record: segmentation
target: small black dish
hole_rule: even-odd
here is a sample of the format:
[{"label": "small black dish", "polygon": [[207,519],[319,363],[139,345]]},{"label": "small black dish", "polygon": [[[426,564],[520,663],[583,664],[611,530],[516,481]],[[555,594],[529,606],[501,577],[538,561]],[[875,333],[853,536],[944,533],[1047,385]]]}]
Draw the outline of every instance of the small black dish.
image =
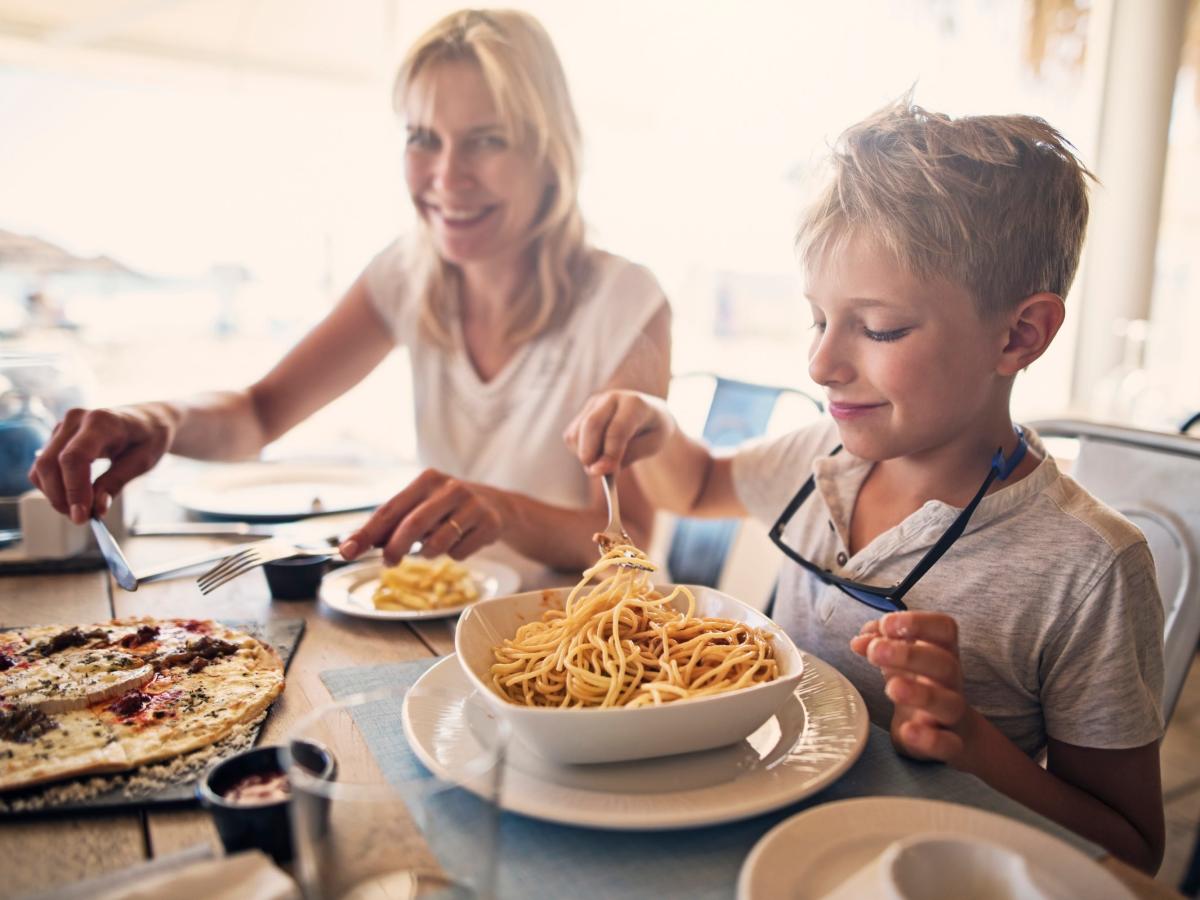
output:
[{"label": "small black dish", "polygon": [[324,575],[328,569],[330,560],[328,556],[300,556],[265,564],[263,567],[272,597],[279,600],[302,600],[315,598]]},{"label": "small black dish", "polygon": [[[287,771],[282,747],[262,746],[244,751],[215,764],[206,771],[197,784],[196,795],[203,806],[209,809],[226,852],[231,853],[256,847],[266,852],[281,864],[289,862],[293,855],[289,810],[290,797],[267,803],[247,804],[230,802],[224,795],[247,776]],[[336,760],[328,749],[314,742],[297,742],[292,746],[296,763],[324,780],[333,780],[336,773]]]}]

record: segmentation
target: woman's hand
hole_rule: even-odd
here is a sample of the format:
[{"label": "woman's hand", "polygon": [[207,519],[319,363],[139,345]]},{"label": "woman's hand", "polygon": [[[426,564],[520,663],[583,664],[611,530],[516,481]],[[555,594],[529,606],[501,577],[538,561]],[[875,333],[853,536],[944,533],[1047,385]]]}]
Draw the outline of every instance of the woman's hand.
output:
[{"label": "woman's hand", "polygon": [[[104,515],[112,498],[131,480],[152,468],[169,449],[177,426],[168,408],[160,403],[114,409],[71,409],[56,426],[50,439],[31,467],[29,478],[46,496],[55,510],[70,517],[75,524],[82,524],[93,515]],[[103,457],[111,460],[110,468],[91,483],[92,462]]]},{"label": "woman's hand", "polygon": [[576,454],[589,474],[600,475],[612,472],[639,459],[654,455],[661,449],[675,425],[663,399],[644,393],[627,390],[610,390],[592,396],[564,432],[563,438],[569,449]]},{"label": "woman's hand", "polygon": [[479,485],[459,480],[432,469],[427,469],[408,486],[381,506],[362,527],[350,535],[339,547],[344,559],[351,560],[370,547],[383,547],[385,561],[392,566],[409,553],[414,543],[421,542],[420,554],[429,558],[445,553],[457,560],[462,560],[501,537],[503,526],[499,493]]},{"label": "woman's hand", "polygon": [[892,613],[866,623],[850,643],[851,649],[881,669],[886,682],[885,691],[895,705],[891,729],[892,741],[899,751],[916,758],[940,760],[960,768],[967,768],[973,744],[974,726],[978,713],[967,704],[963,690],[963,676],[959,654],[956,620],[945,614],[912,611]]}]

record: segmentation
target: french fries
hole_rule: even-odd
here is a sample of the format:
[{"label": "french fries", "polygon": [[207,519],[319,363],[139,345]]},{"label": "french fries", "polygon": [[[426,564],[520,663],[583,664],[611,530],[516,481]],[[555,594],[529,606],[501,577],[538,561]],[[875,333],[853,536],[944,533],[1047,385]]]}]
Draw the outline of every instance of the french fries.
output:
[{"label": "french fries", "polygon": [[445,555],[431,560],[415,557],[406,557],[398,565],[384,569],[380,576],[380,582],[372,597],[376,610],[423,610],[449,608],[467,604],[479,599],[479,589],[467,567]]}]

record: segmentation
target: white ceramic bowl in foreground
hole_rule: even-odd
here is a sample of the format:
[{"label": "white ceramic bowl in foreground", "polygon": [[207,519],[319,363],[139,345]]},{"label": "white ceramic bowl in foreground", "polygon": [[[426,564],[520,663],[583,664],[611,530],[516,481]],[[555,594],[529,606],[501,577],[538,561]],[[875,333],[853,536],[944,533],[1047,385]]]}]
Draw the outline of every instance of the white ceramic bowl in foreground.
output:
[{"label": "white ceramic bowl in foreground", "polygon": [[[491,599],[469,607],[459,620],[455,636],[457,656],[468,677],[489,707],[510,723],[514,735],[542,757],[558,763],[600,763],[656,757],[710,749],[741,741],[769,719],[795,689],[802,673],[803,657],[786,633],[761,612],[721,592],[705,587],[687,586],[696,598],[696,615],[732,619],[766,631],[772,638],[781,676],[771,682],[695,699],[639,708],[541,708],[516,705],[503,698],[492,685],[490,675],[494,647],[514,635],[521,625],[539,619],[548,608],[563,608],[569,589],[541,590]],[[658,589],[668,593],[672,586],[663,585]]]}]

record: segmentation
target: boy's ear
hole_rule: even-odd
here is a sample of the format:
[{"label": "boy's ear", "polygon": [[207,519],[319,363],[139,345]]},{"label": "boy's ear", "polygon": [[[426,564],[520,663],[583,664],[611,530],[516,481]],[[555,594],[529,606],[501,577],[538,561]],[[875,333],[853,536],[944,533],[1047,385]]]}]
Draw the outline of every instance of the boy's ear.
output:
[{"label": "boy's ear", "polygon": [[1065,319],[1065,304],[1061,297],[1049,292],[1039,292],[1023,299],[1008,317],[1008,340],[997,363],[997,371],[1002,375],[1015,375],[1039,358],[1047,349]]}]

